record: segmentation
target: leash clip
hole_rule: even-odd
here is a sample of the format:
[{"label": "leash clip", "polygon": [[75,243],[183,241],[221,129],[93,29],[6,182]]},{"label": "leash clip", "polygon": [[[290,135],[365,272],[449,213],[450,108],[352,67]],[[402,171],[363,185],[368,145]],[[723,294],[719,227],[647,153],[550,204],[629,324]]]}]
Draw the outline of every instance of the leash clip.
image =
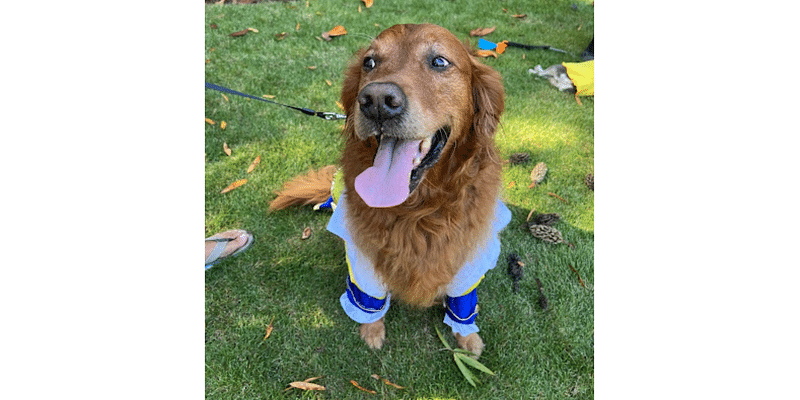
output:
[{"label": "leash clip", "polygon": [[333,120],[346,119],[346,116],[341,114],[330,112],[318,112],[317,115],[322,118],[326,120]]}]

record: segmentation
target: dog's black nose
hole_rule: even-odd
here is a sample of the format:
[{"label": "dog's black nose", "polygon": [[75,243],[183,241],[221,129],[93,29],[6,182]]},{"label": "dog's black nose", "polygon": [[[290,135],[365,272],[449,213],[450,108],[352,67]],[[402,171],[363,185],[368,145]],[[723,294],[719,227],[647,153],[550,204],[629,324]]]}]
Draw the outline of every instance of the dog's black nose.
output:
[{"label": "dog's black nose", "polygon": [[365,86],[360,92],[358,96],[358,100],[362,113],[368,118],[377,122],[388,120],[396,117],[404,112],[406,108],[406,97],[401,88],[397,85],[393,83],[374,82]]}]

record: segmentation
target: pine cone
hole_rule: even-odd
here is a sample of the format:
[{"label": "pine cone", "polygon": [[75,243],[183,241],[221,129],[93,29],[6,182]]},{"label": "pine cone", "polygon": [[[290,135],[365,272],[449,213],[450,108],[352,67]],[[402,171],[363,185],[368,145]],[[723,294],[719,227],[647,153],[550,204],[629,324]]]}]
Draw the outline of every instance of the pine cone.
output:
[{"label": "pine cone", "polygon": [[543,162],[538,162],[534,167],[531,173],[531,177],[532,183],[529,187],[530,188],[534,187],[537,184],[543,181],[548,170],[546,164]]},{"label": "pine cone", "polygon": [[533,236],[538,238],[546,242],[556,244],[561,243],[565,243],[563,239],[560,231],[550,226],[544,225],[530,225],[529,228]]},{"label": "pine cone", "polygon": [[540,214],[534,217],[532,222],[528,225],[543,225],[552,226],[556,224],[560,219],[560,215],[556,213],[551,213],[547,214]]},{"label": "pine cone", "polygon": [[526,163],[530,161],[530,155],[527,153],[521,152],[523,153],[516,153],[512,154],[509,158],[509,162],[512,164],[522,164]]},{"label": "pine cone", "polygon": [[593,191],[594,189],[594,182],[593,173],[592,175],[591,173],[587,175],[585,179],[585,183],[588,188]]}]

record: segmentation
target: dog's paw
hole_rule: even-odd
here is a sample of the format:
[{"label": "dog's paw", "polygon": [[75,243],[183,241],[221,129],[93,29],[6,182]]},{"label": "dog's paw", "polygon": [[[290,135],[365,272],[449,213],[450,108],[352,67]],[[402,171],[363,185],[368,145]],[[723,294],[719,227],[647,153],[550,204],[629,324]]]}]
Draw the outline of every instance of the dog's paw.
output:
[{"label": "dog's paw", "polygon": [[360,336],[371,349],[379,349],[382,347],[385,337],[385,328],[383,318],[375,322],[363,324],[360,327]]},{"label": "dog's paw", "polygon": [[458,333],[453,333],[456,339],[459,347],[472,353],[476,355],[475,359],[479,358],[485,346],[481,338],[477,333],[473,333],[466,336],[463,336]]}]

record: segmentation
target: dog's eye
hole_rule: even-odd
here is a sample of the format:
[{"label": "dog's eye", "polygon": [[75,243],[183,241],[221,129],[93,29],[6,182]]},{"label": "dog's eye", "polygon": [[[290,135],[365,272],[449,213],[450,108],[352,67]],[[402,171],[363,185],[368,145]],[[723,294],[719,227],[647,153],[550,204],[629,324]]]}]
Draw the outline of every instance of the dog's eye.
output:
[{"label": "dog's eye", "polygon": [[444,69],[450,65],[450,62],[442,56],[438,56],[431,59],[431,66],[435,69]]},{"label": "dog's eye", "polygon": [[370,71],[376,67],[376,62],[374,58],[370,57],[366,57],[363,62],[363,66],[366,71]]}]

